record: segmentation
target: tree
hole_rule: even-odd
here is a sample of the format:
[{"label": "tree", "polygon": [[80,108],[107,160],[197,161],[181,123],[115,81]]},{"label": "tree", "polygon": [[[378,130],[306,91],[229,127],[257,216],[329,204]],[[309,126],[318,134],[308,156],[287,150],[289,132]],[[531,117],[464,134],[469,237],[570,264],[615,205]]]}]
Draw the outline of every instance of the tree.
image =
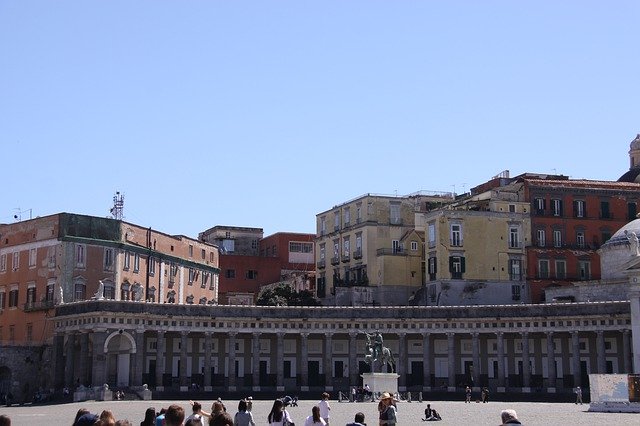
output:
[{"label": "tree", "polygon": [[256,304],[262,306],[318,306],[320,303],[309,290],[304,290],[300,292],[296,292],[288,285],[284,283],[280,283],[275,286],[262,289],[258,296]]}]

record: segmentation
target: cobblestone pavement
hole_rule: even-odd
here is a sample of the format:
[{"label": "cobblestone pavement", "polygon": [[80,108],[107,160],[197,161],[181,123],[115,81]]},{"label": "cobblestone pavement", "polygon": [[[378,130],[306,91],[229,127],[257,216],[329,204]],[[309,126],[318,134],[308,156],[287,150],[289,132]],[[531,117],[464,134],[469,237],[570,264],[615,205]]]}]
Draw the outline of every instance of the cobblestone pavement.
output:
[{"label": "cobblestone pavement", "polygon": [[[486,404],[476,403],[467,404],[456,401],[434,401],[431,406],[439,411],[443,419],[440,423],[422,422],[427,402],[398,402],[399,426],[440,424],[441,425],[465,424],[469,426],[482,425],[500,425],[500,410],[508,408],[515,409],[524,425],[603,425],[607,424],[624,425],[640,425],[640,414],[606,413],[587,413],[589,404],[579,405],[564,403],[492,402]],[[117,419],[129,419],[134,426],[140,423],[147,407],[163,408],[174,402],[154,400],[155,401],[137,401],[89,402],[51,405],[0,407],[0,414],[9,415],[12,420],[12,426],[53,425],[70,425],[78,409],[84,407],[97,414],[104,410],[111,410]],[[358,403],[339,402],[331,400],[331,426],[342,426],[351,421],[356,412],[361,411],[366,415],[365,421],[370,426],[377,426],[377,403],[366,402]],[[298,407],[290,407],[289,411],[297,426],[302,426],[306,417],[311,414],[311,409],[318,401],[300,401]],[[254,401],[253,408],[254,419],[257,425],[267,425],[266,418],[273,401]],[[225,402],[228,412],[235,413],[238,402],[229,400]],[[184,407],[186,412],[190,413],[190,401],[177,401]],[[206,409],[210,408],[212,401],[200,401]]]}]

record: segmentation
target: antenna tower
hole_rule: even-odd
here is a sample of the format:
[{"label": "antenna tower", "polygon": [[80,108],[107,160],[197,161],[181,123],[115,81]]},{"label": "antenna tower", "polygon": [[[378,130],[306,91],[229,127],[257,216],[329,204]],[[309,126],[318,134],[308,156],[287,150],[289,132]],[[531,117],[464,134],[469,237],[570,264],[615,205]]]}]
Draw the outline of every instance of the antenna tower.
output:
[{"label": "antenna tower", "polygon": [[114,219],[118,220],[122,220],[123,218],[124,199],[124,195],[117,191],[113,198],[113,207],[109,210]]}]

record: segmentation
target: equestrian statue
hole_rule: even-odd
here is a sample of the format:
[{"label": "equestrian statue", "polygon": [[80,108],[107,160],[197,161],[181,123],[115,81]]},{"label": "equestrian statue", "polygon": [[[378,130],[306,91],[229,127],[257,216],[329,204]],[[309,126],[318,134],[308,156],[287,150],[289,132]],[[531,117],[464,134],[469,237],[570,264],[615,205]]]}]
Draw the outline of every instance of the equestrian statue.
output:
[{"label": "equestrian statue", "polygon": [[374,333],[364,333],[367,339],[365,350],[365,362],[370,365],[372,373],[374,370],[375,362],[380,360],[380,369],[382,370],[384,365],[387,364],[391,367],[391,372],[396,372],[396,362],[389,348],[384,346],[382,334],[378,331]]}]

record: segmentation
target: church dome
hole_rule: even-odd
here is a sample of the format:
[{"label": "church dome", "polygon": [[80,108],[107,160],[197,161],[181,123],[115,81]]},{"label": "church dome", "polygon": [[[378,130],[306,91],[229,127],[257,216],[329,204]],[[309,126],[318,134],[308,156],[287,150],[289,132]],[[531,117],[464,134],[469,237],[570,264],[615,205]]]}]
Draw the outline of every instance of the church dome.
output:
[{"label": "church dome", "polygon": [[639,150],[640,148],[640,134],[638,134],[634,140],[630,143],[630,150]]},{"label": "church dome", "polygon": [[619,178],[618,182],[640,183],[640,133],[630,143],[629,157],[630,161],[630,169]]},{"label": "church dome", "polygon": [[633,232],[640,238],[640,219],[635,219],[622,227],[605,243],[599,248],[602,280],[615,280],[626,279],[624,273],[627,263],[631,258],[632,250],[631,245],[627,236]]}]

